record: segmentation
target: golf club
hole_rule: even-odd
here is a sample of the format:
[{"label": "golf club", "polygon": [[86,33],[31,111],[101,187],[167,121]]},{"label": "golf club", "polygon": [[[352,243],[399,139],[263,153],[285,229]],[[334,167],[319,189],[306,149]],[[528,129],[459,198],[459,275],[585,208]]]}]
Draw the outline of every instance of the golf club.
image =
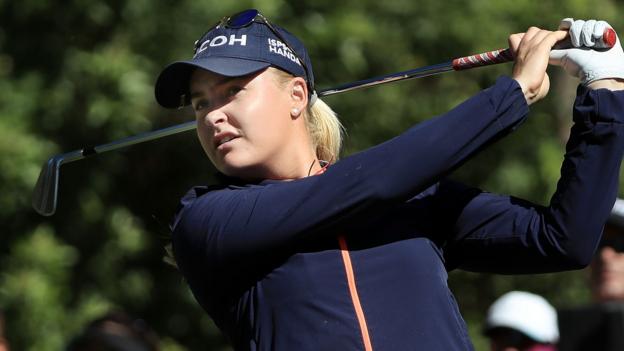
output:
[{"label": "golf club", "polygon": [[[44,216],[50,216],[55,213],[58,199],[60,168],[63,164],[83,159],[87,157],[106,152],[195,129],[196,121],[189,121],[181,124],[140,134],[97,146],[88,147],[70,152],[56,155],[49,159],[43,166],[33,193],[32,206],[38,213]],[[345,84],[318,92],[318,97],[328,96],[353,90],[392,82],[429,76],[451,71],[456,71],[513,61],[513,56],[510,49],[501,49],[478,54],[457,58],[447,62],[376,77]],[[613,29],[608,28],[603,35],[606,46],[614,46],[616,35]]]}]

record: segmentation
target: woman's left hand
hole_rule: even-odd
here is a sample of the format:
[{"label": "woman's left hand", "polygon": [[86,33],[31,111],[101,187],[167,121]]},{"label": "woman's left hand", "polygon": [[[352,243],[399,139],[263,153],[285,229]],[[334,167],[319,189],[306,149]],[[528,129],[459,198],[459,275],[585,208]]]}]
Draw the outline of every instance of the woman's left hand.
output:
[{"label": "woman's left hand", "polygon": [[550,51],[556,43],[562,40],[567,36],[568,32],[563,30],[553,31],[544,30],[536,27],[531,27],[524,33],[512,34],[509,38],[509,46],[515,58],[512,77],[518,82],[522,89],[526,100],[529,105],[541,99],[547,95],[550,85],[549,78],[546,72],[549,61]]},{"label": "woman's left hand", "polygon": [[[587,20],[574,20],[570,18],[566,18],[561,21],[559,29],[568,30],[570,38],[570,48],[551,50],[551,64],[558,65],[571,75],[580,79],[581,83],[592,89],[606,88],[612,90],[624,90],[624,51],[617,35],[606,21]],[[611,47],[608,42],[614,38],[607,38],[607,34],[615,34],[615,42]],[[611,28],[611,33],[606,31]]]}]

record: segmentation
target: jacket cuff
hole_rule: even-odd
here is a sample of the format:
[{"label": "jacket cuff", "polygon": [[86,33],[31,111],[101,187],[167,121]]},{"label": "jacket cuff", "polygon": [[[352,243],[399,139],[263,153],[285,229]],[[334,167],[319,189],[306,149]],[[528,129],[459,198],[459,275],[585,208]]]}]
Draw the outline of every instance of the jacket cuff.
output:
[{"label": "jacket cuff", "polygon": [[579,85],[577,89],[577,96],[574,105],[573,118],[575,123],[585,127],[585,129],[590,130],[594,128],[599,124],[606,123],[624,123],[624,114],[621,113],[624,111],[624,90],[617,91],[613,91],[606,89],[590,89],[583,85]]},{"label": "jacket cuff", "polygon": [[529,108],[519,83],[514,79],[508,76],[500,76],[493,86],[485,90],[486,94],[489,96],[489,100],[496,114],[500,116],[499,121],[503,130],[510,125],[514,125],[510,130],[515,130],[519,124],[515,123],[514,122],[517,116],[525,116],[529,113]]}]

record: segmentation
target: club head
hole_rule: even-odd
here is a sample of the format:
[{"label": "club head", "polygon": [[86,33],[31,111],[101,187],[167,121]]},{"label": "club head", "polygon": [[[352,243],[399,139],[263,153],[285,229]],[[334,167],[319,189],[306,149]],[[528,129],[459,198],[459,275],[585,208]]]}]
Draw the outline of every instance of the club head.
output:
[{"label": "club head", "polygon": [[63,162],[63,155],[56,155],[48,160],[43,166],[38,179],[33,193],[32,202],[33,208],[40,214],[44,216],[50,216],[55,213],[57,202],[59,178],[60,167]]}]

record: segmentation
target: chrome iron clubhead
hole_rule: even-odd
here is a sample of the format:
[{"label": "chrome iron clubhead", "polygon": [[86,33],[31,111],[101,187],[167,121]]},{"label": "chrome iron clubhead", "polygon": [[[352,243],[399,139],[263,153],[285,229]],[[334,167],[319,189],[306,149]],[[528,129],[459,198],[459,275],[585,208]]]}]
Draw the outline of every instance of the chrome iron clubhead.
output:
[{"label": "chrome iron clubhead", "polygon": [[105,144],[93,147],[86,147],[82,149],[63,154],[56,155],[49,159],[43,166],[34,190],[32,200],[32,205],[36,212],[44,216],[50,216],[54,214],[57,206],[59,185],[60,169],[61,165],[71,162],[83,159],[87,157],[122,148],[132,145],[149,141],[191,130],[196,128],[196,121],[190,121],[181,124],[154,131],[139,134]]},{"label": "chrome iron clubhead", "polygon": [[33,208],[40,214],[44,216],[50,216],[55,213],[58,196],[58,189],[60,172],[60,168],[63,163],[70,162],[84,157],[81,150],[68,153],[56,155],[49,159],[43,166],[38,179],[33,193],[32,202]]}]

